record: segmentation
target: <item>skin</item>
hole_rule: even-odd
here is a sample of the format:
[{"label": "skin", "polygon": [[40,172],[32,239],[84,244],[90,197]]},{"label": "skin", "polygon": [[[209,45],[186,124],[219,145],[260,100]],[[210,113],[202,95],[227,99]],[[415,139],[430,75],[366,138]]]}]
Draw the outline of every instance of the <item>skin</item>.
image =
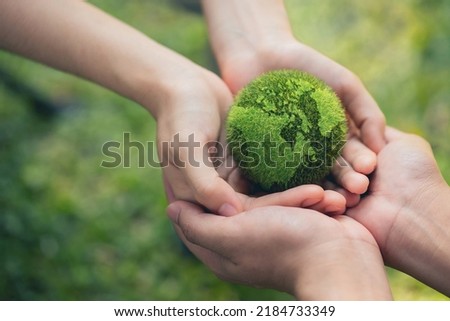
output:
[{"label": "skin", "polygon": [[232,218],[226,218],[204,214],[200,208],[185,202],[176,202],[169,206],[168,214],[181,238],[195,254],[213,270],[219,277],[236,282],[282,290],[291,293],[300,299],[388,299],[390,295],[385,278],[381,273],[383,262],[412,276],[446,295],[450,295],[450,283],[448,276],[450,269],[449,237],[450,217],[450,188],[441,175],[429,144],[420,137],[404,133],[392,128],[386,128],[387,144],[378,155],[378,166],[371,179],[371,184],[367,194],[356,207],[347,210],[346,215],[328,216],[309,210],[284,207],[262,207],[249,210]]},{"label": "skin", "polygon": [[[0,3],[0,48],[7,50],[95,82],[141,104],[158,120],[158,142],[172,141],[177,133],[183,142],[194,132],[201,146],[218,138],[234,93],[260,73],[271,69],[294,68],[309,72],[323,79],[338,93],[349,113],[354,130],[343,156],[351,166],[333,171],[346,196],[365,192],[362,174],[369,174],[375,167],[374,154],[353,138],[360,134],[363,142],[375,152],[382,150],[379,156],[380,168],[389,168],[388,160],[394,152],[384,157],[384,117],[361,83],[352,73],[293,38],[281,1],[226,1],[227,7],[222,7],[225,2],[214,0],[204,2],[213,45],[225,83],[215,75],[153,41],[141,33],[86,3],[76,0],[27,2],[5,0]],[[251,255],[261,245],[249,242],[251,252],[233,247],[199,247],[203,241],[210,243],[212,239],[197,236],[202,227],[213,225],[217,228],[222,224],[215,219],[227,220],[226,233],[218,236],[234,235],[238,239],[246,236],[240,232],[248,228],[256,228],[255,237],[267,232],[293,253],[292,260],[284,260],[277,246],[269,249],[290,272],[285,275],[277,265],[275,276],[281,277],[267,279],[256,272],[252,260],[242,261],[247,282],[255,285],[272,286],[288,291],[300,298],[357,298],[354,293],[359,287],[351,282],[356,277],[347,273],[352,268],[368,290],[361,298],[386,298],[390,296],[381,267],[380,257],[369,229],[390,265],[406,271],[448,294],[450,286],[443,276],[448,269],[449,259],[442,246],[448,240],[442,226],[448,226],[446,199],[449,195],[448,188],[439,175],[429,151],[418,158],[424,167],[409,173],[405,178],[415,178],[429,190],[408,194],[414,184],[395,185],[395,190],[404,193],[395,201],[381,173],[388,170],[379,169],[370,195],[348,214],[368,228],[345,216],[327,217],[311,210],[270,206],[276,204],[294,207],[309,207],[331,214],[342,213],[342,197],[335,193],[308,186],[257,199],[236,193],[229,182],[240,179],[232,171],[222,175],[213,167],[200,161],[200,166],[175,166],[175,150],[170,150],[168,156],[171,165],[164,171],[175,198],[197,202],[217,213],[228,216],[244,212],[232,218],[201,214],[200,208],[182,201],[172,206],[169,213],[185,240],[197,251],[225,251],[218,262],[226,262],[227,254],[235,264],[239,256]],[[336,287],[331,297],[322,291],[325,282],[311,284],[310,279],[326,280],[326,269],[308,269],[303,266],[328,267],[337,270]],[[276,222],[275,212],[298,228],[285,234],[279,234],[284,225]],[[375,217],[374,199],[387,208],[384,222]],[[362,255],[346,269],[340,258]],[[367,282],[362,272],[372,268],[374,273],[367,273],[374,278]],[[203,160],[203,151],[195,151],[194,160]],[[268,226],[253,224],[265,216]],[[193,223],[199,217],[204,224],[192,229]],[[181,151],[177,157],[184,161],[190,156]],[[333,237],[340,250],[331,245],[329,237]],[[239,271],[233,270],[233,278],[239,282]],[[390,177],[403,168],[391,168]],[[294,254],[299,244],[306,249]],[[267,263],[262,256],[254,262]],[[229,267],[219,273],[225,278]],[[267,262],[269,270],[274,269],[273,262]],[[308,223],[313,227],[310,231],[303,226]],[[322,261],[328,254],[331,262]],[[312,235],[319,241],[311,243]],[[298,229],[306,232],[299,236]],[[397,153],[398,161],[403,158]]]},{"label": "skin", "polygon": [[[374,152],[379,152],[385,144],[384,134],[385,124],[385,118],[374,100],[357,77],[347,69],[311,48],[297,41],[293,35],[291,30],[287,13],[282,0],[248,0],[244,1],[236,0],[225,1],[217,0],[202,0],[202,6],[207,20],[211,43],[221,71],[222,78],[234,94],[244,87],[248,83],[263,72],[279,69],[296,69],[308,72],[326,82],[338,95],[342,101],[350,118],[351,136],[360,137],[363,143],[369,147],[358,152],[360,156],[358,170],[352,171],[345,170],[338,176],[338,183],[351,193],[358,195],[364,192],[361,183],[364,179],[358,173],[369,174],[373,169]],[[339,165],[337,171],[342,170]]]},{"label": "skin", "polygon": [[[56,1],[52,0],[32,1],[5,0],[0,2],[0,48],[87,79],[131,99],[145,107],[157,120],[159,157],[170,165],[163,169],[165,178],[176,199],[191,201],[202,205],[214,212],[229,216],[244,210],[245,206],[240,195],[234,189],[242,179],[235,168],[217,169],[208,160],[203,147],[220,139],[228,109],[232,101],[232,94],[227,86],[218,76],[151,40],[145,35],[87,3],[74,0]],[[184,148],[163,150],[163,142],[174,142],[177,136],[180,142],[187,142],[192,133],[199,146],[193,153]],[[359,191],[367,189],[366,172],[358,173],[352,170],[350,175],[359,180]],[[334,207],[339,211],[341,207],[340,197]]]},{"label": "skin", "polygon": [[[238,196],[230,186],[220,177],[214,168],[203,162],[202,147],[210,141],[217,139],[229,105],[231,104],[232,96],[225,84],[214,74],[193,63],[187,59],[156,43],[143,34],[85,2],[68,0],[64,1],[43,0],[38,2],[5,0],[0,3],[0,48],[7,50],[58,69],[83,77],[133,100],[145,107],[157,119],[160,159],[169,158],[169,166],[163,169],[177,198],[198,202],[217,212],[221,212],[221,207],[226,203],[235,212],[242,209]],[[200,166],[175,166],[174,161],[176,151],[171,148],[168,154],[162,151],[162,142],[172,142],[177,133],[181,142],[186,141],[193,132],[201,147],[195,150],[194,161],[199,161]],[[177,157],[182,160],[188,160],[188,152],[183,147]]]},{"label": "skin", "polygon": [[450,271],[450,255],[448,248],[450,241],[448,230],[450,226],[450,188],[443,178],[435,161],[430,144],[420,137],[404,133],[389,127],[386,132],[387,145],[378,155],[378,167],[371,180],[371,184],[367,196],[362,199],[359,205],[347,211],[347,215],[353,218],[365,226],[371,233],[379,245],[386,263],[392,267],[400,270],[412,276],[446,295],[450,295],[450,282],[447,276]]},{"label": "skin", "polygon": [[188,248],[220,278],[233,282],[259,287],[271,288],[290,293],[300,300],[388,300],[392,298],[384,269],[383,260],[377,244],[368,230],[351,218],[341,215],[330,217],[312,210],[289,207],[272,206],[252,208],[233,217],[223,217],[204,213],[201,208],[186,202],[175,202],[168,207],[168,214],[173,223],[178,234]]}]

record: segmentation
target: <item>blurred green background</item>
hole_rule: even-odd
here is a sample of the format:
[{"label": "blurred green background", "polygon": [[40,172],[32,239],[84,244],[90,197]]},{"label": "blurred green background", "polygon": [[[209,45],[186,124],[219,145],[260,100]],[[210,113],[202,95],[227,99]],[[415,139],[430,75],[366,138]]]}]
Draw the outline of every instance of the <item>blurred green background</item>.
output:
[{"label": "blurred green background", "polygon": [[[155,140],[155,125],[149,114],[137,105],[97,86],[6,53],[0,53],[0,66],[28,85],[47,95],[51,101],[70,105],[54,118],[40,117],[33,112],[29,100],[15,93],[0,81],[0,299],[41,300],[290,300],[291,296],[273,291],[253,289],[220,281],[197,260],[184,253],[165,215],[166,202],[162,187],[160,170],[153,168],[138,169],[136,157],[131,169],[106,169],[99,166],[102,159],[101,146],[108,140],[121,140],[124,132],[131,132],[131,139],[145,142]],[[358,74],[379,103],[391,125],[426,137],[431,143],[446,180],[450,182],[450,2],[445,0],[364,1],[352,0],[288,0],[287,4],[293,28],[298,38],[344,65]],[[175,5],[173,1],[152,0],[142,1],[94,0],[94,4],[203,66],[213,68],[214,64],[209,51],[205,24],[201,16]],[[441,300],[447,298],[402,273],[388,270],[395,298],[399,300]]]}]

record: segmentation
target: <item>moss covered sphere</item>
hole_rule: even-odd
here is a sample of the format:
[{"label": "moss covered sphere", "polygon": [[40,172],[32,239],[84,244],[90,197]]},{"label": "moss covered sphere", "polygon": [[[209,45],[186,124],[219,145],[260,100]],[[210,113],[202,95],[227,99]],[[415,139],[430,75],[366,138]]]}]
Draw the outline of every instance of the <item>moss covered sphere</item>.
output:
[{"label": "moss covered sphere", "polygon": [[264,191],[280,191],[302,184],[317,183],[327,175],[345,142],[347,129],[345,113],[338,97],[324,82],[306,73],[293,70],[279,70],[266,73],[255,79],[239,92],[229,112],[227,123],[227,137],[230,150],[245,176]]}]

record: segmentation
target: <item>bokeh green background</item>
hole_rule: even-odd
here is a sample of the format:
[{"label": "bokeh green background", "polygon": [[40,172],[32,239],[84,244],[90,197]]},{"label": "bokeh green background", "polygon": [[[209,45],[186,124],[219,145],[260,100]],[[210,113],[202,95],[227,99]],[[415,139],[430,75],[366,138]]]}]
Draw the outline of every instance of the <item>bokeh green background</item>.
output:
[{"label": "bokeh green background", "polygon": [[[155,124],[148,113],[134,103],[89,83],[6,53],[0,53],[0,67],[7,70],[23,82],[47,95],[52,101],[71,102],[71,106],[52,119],[36,116],[27,100],[11,91],[0,80],[0,299],[41,300],[266,300],[292,299],[287,295],[273,291],[253,289],[220,281],[195,259],[184,253],[165,215],[166,205],[159,168],[137,168],[137,158],[132,159],[132,168],[105,169],[99,166],[103,158],[100,147],[108,140],[122,141],[123,132],[131,132],[131,139],[146,142],[155,140]],[[426,137],[431,143],[446,180],[450,182],[450,2],[446,0],[363,1],[355,0],[288,0],[287,4],[294,31],[298,38],[346,66],[360,76],[378,102],[391,125]],[[207,33],[202,16],[177,7],[173,1],[151,0],[144,1],[94,0],[94,4],[137,28],[163,44],[210,68],[214,66],[208,47]],[[395,298],[399,300],[439,300],[447,298],[402,273],[388,270]]]}]

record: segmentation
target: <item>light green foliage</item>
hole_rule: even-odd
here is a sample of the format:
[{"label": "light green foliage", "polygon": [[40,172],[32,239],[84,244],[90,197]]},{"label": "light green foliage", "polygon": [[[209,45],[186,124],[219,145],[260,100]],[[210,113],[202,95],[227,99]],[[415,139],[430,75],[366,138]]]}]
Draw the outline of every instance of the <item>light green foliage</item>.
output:
[{"label": "light green foliage", "polygon": [[301,184],[316,183],[328,173],[345,142],[346,128],[346,119],[344,111],[338,98],[332,90],[320,80],[306,73],[294,70],[279,70],[266,73],[254,80],[239,93],[229,113],[227,132],[230,149],[246,176],[264,190],[269,191],[283,190]]},{"label": "light green foliage", "polygon": [[[0,53],[0,66],[7,69],[26,84],[57,100],[66,97],[82,101],[84,107],[74,109],[52,121],[38,119],[31,111],[28,102],[11,92],[0,82],[0,300],[288,300],[290,296],[278,292],[239,286],[218,280],[201,262],[184,254],[164,212],[166,204],[160,170],[148,167],[136,169],[137,157],[131,159],[132,168],[105,169],[100,167],[102,144],[110,140],[120,140],[124,132],[130,132],[133,140],[144,142],[155,139],[155,126],[148,113],[135,104],[98,87],[67,75],[4,53]],[[450,48],[450,0],[369,1],[351,0],[286,0],[293,30],[303,41],[341,63],[358,74],[375,97],[391,125],[423,135],[430,140],[445,178],[450,182],[450,110],[449,106]],[[203,17],[185,11],[173,6],[174,1],[150,0],[143,1],[93,0],[94,4],[141,30],[158,41],[208,68],[212,67]],[[419,300],[444,299],[443,295],[396,271],[388,270],[394,297],[400,300]]]}]

